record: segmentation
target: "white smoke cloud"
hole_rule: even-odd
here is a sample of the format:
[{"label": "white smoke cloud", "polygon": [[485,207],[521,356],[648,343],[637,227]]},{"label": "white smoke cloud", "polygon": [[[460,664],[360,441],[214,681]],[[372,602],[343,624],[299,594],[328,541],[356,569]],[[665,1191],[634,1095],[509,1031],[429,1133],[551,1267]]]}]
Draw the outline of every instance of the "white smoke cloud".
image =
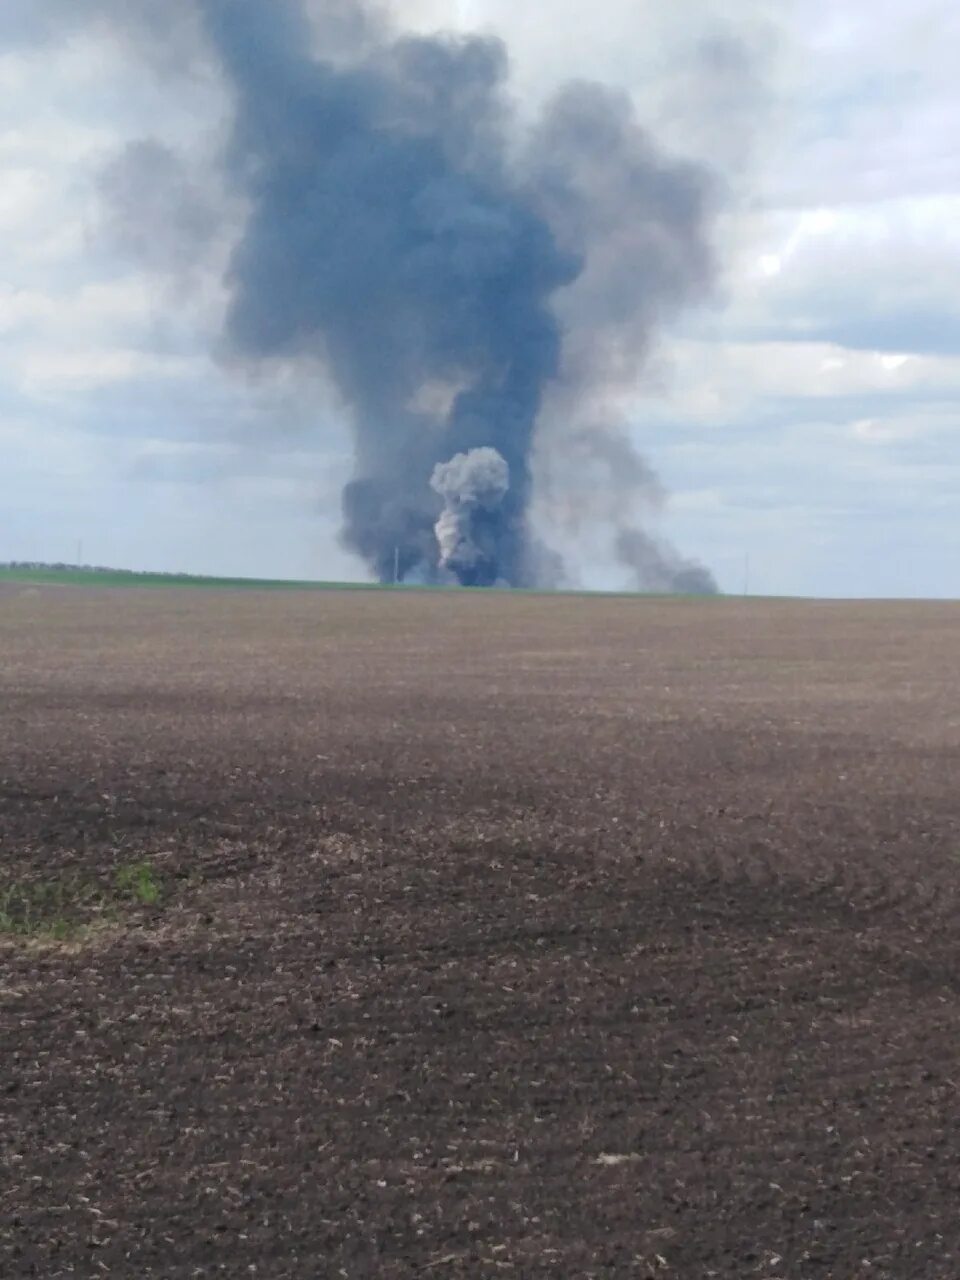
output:
[{"label": "white smoke cloud", "polygon": [[434,468],[430,486],[445,500],[445,507],[435,526],[441,567],[453,572],[463,581],[485,581],[495,570],[495,545],[487,538],[484,517],[497,511],[510,487],[510,475],[508,463],[495,448],[481,447],[457,455]]}]

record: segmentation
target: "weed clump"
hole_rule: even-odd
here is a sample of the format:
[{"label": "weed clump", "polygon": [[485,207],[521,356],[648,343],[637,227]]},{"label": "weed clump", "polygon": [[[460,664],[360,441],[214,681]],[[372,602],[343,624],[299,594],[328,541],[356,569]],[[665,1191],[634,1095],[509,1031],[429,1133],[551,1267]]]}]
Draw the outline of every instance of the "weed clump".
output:
[{"label": "weed clump", "polygon": [[164,896],[163,885],[155,869],[147,861],[120,865],[109,880],[78,872],[72,872],[48,879],[14,879],[0,882],[0,937],[28,940],[68,941],[77,939],[98,926],[118,923],[131,909],[160,906]]}]

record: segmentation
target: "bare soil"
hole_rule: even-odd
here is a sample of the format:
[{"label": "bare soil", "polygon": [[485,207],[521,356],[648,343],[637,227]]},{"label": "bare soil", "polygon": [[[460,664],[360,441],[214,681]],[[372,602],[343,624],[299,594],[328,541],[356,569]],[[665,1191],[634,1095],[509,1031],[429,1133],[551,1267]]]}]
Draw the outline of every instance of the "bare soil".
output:
[{"label": "bare soil", "polygon": [[390,593],[4,592],[0,609],[0,885],[112,884],[119,868],[148,863],[164,896],[79,921],[69,940],[9,933],[0,946],[0,1277],[77,1277],[576,1277],[953,1280],[960,1275],[960,606],[667,601]]}]

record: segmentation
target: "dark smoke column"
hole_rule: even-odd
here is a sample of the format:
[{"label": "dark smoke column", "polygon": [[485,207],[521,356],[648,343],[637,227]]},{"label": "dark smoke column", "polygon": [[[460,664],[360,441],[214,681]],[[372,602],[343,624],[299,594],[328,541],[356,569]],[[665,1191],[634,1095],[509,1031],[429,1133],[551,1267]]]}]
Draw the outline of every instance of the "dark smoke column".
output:
[{"label": "dark smoke column", "polygon": [[[440,555],[434,532],[440,504],[429,483],[436,464],[476,447],[496,448],[511,471],[511,490],[487,533],[498,576],[517,583],[526,578],[531,442],[545,384],[558,373],[562,339],[549,301],[559,288],[576,278],[579,263],[559,249],[549,226],[525,200],[504,159],[499,96],[507,61],[499,41],[391,38],[370,19],[358,24],[357,43],[334,62],[311,56],[314,36],[297,4],[247,0],[206,0],[206,27],[236,91],[237,116],[230,155],[233,174],[250,201],[249,221],[232,263],[228,335],[237,352],[254,359],[289,355],[326,364],[349,407],[355,434],[356,475],[344,494],[345,540],[385,579],[391,577],[397,546],[402,573],[436,574]],[[344,6],[334,6],[342,28]]]},{"label": "dark smoke column", "polygon": [[[546,389],[562,384],[571,405],[601,376],[580,345],[572,362],[565,359],[564,329],[584,287],[588,330],[617,339],[640,358],[666,296],[679,304],[701,285],[702,174],[659,155],[624,112],[624,101],[599,88],[561,95],[531,147],[508,146],[505,48],[497,39],[397,36],[353,0],[312,3],[309,22],[299,0],[196,0],[204,30],[234,91],[236,116],[226,164],[250,211],[229,272],[228,342],[244,358],[315,362],[329,371],[343,398],[354,433],[355,473],[343,495],[344,539],[385,580],[392,579],[397,548],[402,576],[435,580],[445,564],[466,581],[534,585],[545,580],[550,557],[530,537],[531,454]],[[451,554],[454,509],[437,467],[477,450],[496,451],[510,480],[499,501],[470,503],[470,537]]]}]

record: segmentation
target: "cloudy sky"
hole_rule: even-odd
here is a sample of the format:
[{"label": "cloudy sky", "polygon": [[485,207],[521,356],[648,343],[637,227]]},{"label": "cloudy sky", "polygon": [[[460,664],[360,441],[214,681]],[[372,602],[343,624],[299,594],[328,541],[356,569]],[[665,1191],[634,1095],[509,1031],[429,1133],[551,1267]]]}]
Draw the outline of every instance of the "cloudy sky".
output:
[{"label": "cloudy sky", "polygon": [[[960,596],[960,119],[955,53],[960,44],[960,10],[942,0],[836,0],[831,6],[683,0],[665,8],[629,0],[552,0],[549,9],[512,0],[400,0],[396,21],[426,30],[453,25],[499,32],[511,48],[518,113],[531,121],[550,90],[570,77],[599,79],[628,89],[647,128],[669,149],[717,168],[728,196],[715,234],[724,269],[714,302],[663,333],[627,406],[631,431],[671,493],[659,527],[683,552],[708,564],[725,590],[741,591],[748,561],[751,591],[774,594]],[[124,202],[114,161],[125,143],[152,137],[201,166],[225,136],[228,108],[221,88],[204,69],[178,64],[176,41],[134,46],[117,20],[85,26],[62,0],[4,0],[0,34],[0,559],[76,560],[132,567],[260,576],[362,578],[365,569],[338,545],[339,492],[350,471],[349,439],[330,390],[282,368],[258,377],[233,367],[216,346],[225,295],[219,278],[242,214],[183,177],[178,194],[140,234],[116,214]],[[617,586],[616,570],[582,553],[579,566],[585,585]],[[203,262],[179,251],[182,220],[205,230]],[[149,151],[138,182],[154,181]]]}]

